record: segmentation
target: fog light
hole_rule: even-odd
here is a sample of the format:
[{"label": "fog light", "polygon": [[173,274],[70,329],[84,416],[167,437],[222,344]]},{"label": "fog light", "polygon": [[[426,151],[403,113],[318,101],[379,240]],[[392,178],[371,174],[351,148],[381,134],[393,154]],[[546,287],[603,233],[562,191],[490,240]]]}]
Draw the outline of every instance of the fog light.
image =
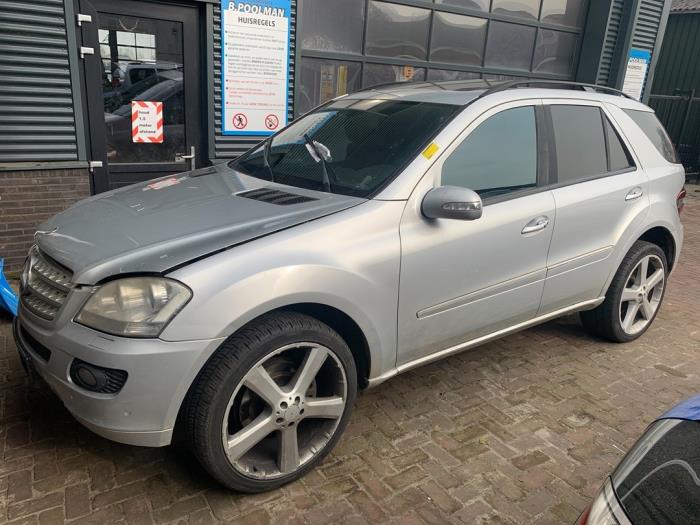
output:
[{"label": "fog light", "polygon": [[70,377],[74,384],[86,390],[93,392],[109,394],[115,394],[121,390],[125,383],[128,376],[127,371],[96,366],[78,359],[74,359],[71,365],[70,372]]}]

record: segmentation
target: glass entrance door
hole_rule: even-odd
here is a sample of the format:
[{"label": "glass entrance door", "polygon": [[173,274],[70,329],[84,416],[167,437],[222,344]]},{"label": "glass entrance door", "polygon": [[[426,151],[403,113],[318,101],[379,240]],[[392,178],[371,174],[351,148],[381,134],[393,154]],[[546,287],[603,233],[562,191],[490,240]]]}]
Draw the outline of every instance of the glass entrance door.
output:
[{"label": "glass entrance door", "polygon": [[144,1],[122,0],[81,0],[81,12],[91,14],[92,22],[83,24],[83,44],[93,49],[93,54],[86,56],[85,67],[89,114],[92,158],[103,163],[94,170],[94,188],[96,193],[172,173],[184,171],[199,166],[198,153],[204,152],[201,144],[204,110],[200,94],[198,11],[195,7],[168,5]]}]

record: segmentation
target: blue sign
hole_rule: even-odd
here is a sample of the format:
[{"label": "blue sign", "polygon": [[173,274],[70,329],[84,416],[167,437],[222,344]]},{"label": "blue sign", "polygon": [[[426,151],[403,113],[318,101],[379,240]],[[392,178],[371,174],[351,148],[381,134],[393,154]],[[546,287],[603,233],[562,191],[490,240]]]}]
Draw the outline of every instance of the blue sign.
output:
[{"label": "blue sign", "polygon": [[288,109],[288,81],[291,17],[291,0],[221,0],[221,47],[222,133],[226,135],[271,135],[286,125]]}]

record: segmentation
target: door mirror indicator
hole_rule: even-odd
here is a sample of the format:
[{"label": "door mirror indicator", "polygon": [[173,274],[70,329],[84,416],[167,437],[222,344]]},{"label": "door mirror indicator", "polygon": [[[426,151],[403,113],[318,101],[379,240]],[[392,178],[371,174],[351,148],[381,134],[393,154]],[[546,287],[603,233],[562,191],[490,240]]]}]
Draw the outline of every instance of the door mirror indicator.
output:
[{"label": "door mirror indicator", "polygon": [[445,219],[468,220],[475,220],[481,217],[483,208],[481,198],[475,191],[460,187],[454,186],[442,186],[433,189],[428,192],[423,199],[421,206],[421,211],[426,218],[433,219],[441,218]]}]

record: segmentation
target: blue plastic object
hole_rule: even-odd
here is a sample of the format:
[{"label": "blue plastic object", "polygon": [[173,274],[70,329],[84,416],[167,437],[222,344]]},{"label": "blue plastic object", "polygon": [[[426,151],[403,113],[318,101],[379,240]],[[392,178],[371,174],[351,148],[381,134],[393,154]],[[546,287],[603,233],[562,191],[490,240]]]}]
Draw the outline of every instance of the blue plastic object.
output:
[{"label": "blue plastic object", "polygon": [[3,273],[4,260],[0,258],[0,305],[8,311],[14,316],[17,316],[18,298],[9,284]]},{"label": "blue plastic object", "polygon": [[695,421],[700,421],[700,395],[696,395],[681,402],[672,408],[658,419],[679,419]]}]

